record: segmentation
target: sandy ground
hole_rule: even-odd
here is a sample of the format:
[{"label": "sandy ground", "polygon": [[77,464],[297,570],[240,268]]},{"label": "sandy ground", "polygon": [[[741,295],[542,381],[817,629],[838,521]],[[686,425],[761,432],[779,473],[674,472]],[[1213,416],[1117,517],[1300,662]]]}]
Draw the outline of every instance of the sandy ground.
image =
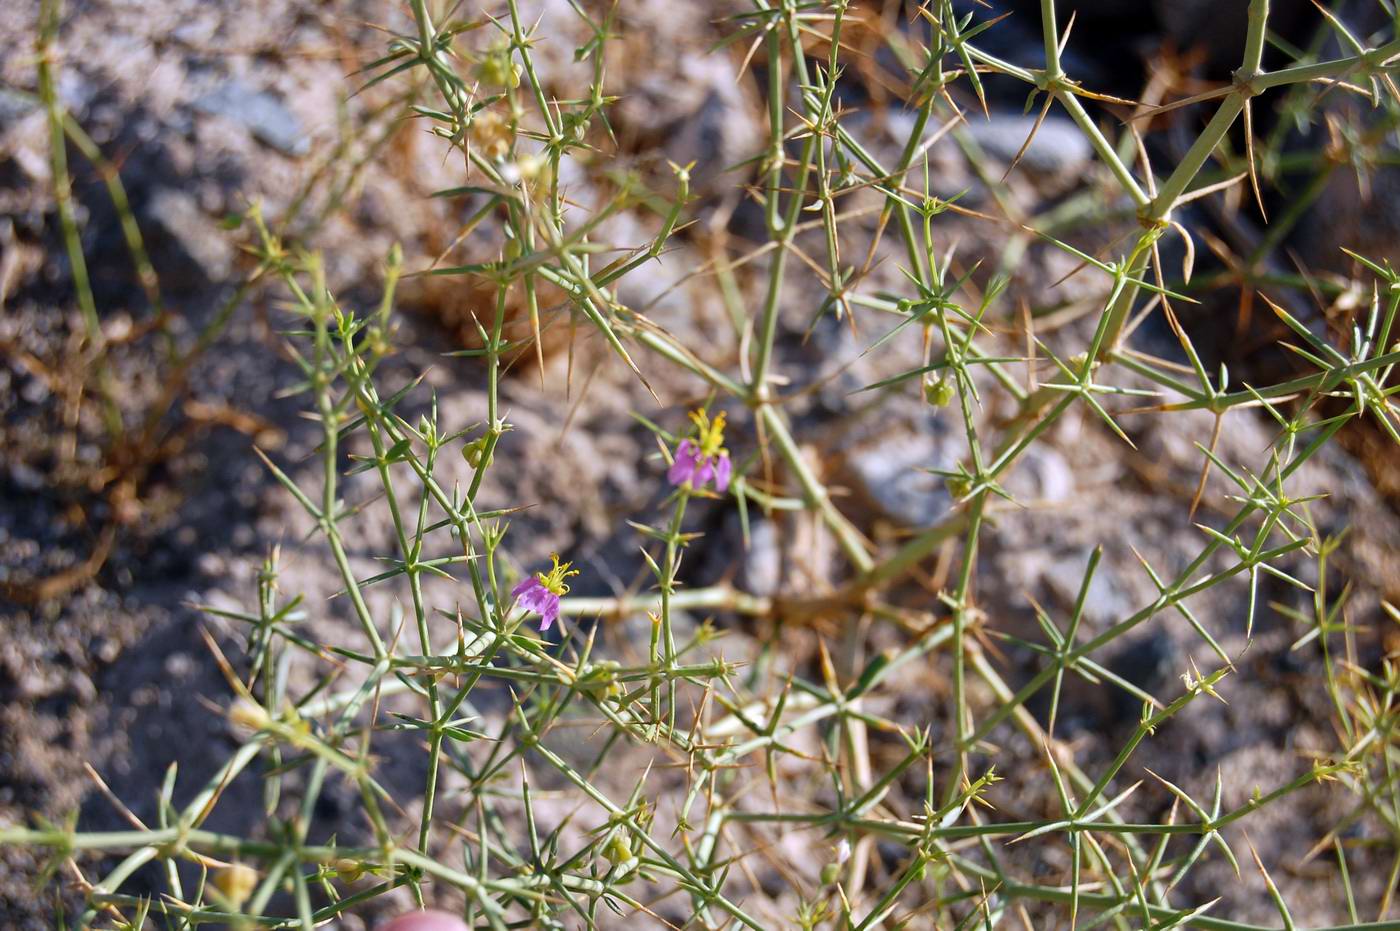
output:
[{"label": "sandy ground", "polygon": [[[51,199],[45,118],[23,94],[0,95],[0,349],[0,576],[11,596],[0,603],[0,825],[71,815],[93,830],[126,824],[83,769],[88,762],[138,818],[150,819],[166,768],[178,763],[182,786],[199,786],[234,746],[219,709],[230,695],[200,631],[237,656],[242,633],[197,608],[249,602],[261,560],[280,543],[283,590],[307,595],[314,635],[342,644],[355,638],[331,566],[305,518],[251,452],[256,444],[298,480],[314,479],[316,429],[299,416],[276,291],[252,288],[155,432],[163,444],[119,495],[101,479],[100,425],[87,409],[74,421],[64,385],[78,322]],[[464,205],[425,197],[454,177],[431,140],[382,116],[392,88],[341,103],[384,37],[363,23],[405,28],[398,5],[362,0],[316,4],[98,1],[72,4],[63,28],[61,98],[119,167],[172,314],[171,339],[186,348],[220,311],[251,267],[219,220],[257,199],[269,217],[283,217],[311,185],[290,233],[325,253],[330,277],[343,303],[373,307],[390,243],[403,242],[411,268],[447,245]],[[1107,545],[1085,618],[1089,636],[1156,597],[1135,553],[1163,571],[1178,569],[1202,538],[1185,516],[1213,425],[1210,416],[1126,417],[1133,451],[1092,420],[1068,416],[1013,473],[1009,487],[1026,506],[997,514],[975,585],[989,628],[1031,638],[1037,630],[1029,598],[1065,613],[1092,547]],[[484,496],[495,505],[532,504],[514,523],[511,553],[524,564],[567,551],[583,571],[576,593],[605,596],[628,588],[642,568],[627,520],[651,515],[665,493],[650,436],[628,411],[677,423],[703,387],[644,361],[662,408],[594,340],[583,338],[570,354],[552,351],[542,379],[523,361],[502,390],[514,428]],[[807,392],[791,411],[812,458],[864,532],[884,546],[951,507],[941,482],[914,469],[957,461],[961,433],[948,414],[896,395],[872,402],[852,392],[917,360],[910,346],[862,359],[870,335],[826,320],[809,333],[811,284],[790,289],[777,365]],[[1219,770],[1239,794],[1283,782],[1335,747],[1314,653],[1289,650],[1299,631],[1275,609],[1264,610],[1224,706],[1201,702],[1153,736],[1134,760],[1191,791],[1208,789]],[[649,73],[619,65],[618,141],[632,167],[660,179],[665,159],[700,150],[704,167],[736,162],[763,143],[757,84],[735,83],[733,57],[707,54],[715,9],[667,13],[667,3],[624,3],[623,32],[678,51]],[[1335,568],[1353,583],[1352,616],[1374,631],[1379,599],[1400,597],[1400,522],[1363,465],[1332,448],[1299,475],[1298,492],[1327,491],[1318,522],[1353,532]],[[831,586],[839,570],[833,543],[796,521],[759,522],[745,553],[734,508],[719,502],[697,510],[689,582],[731,578],[760,593]],[[442,356],[458,347],[475,299],[460,286],[415,284],[404,289],[399,345],[384,378],[400,385],[425,369],[445,422],[464,425],[484,415],[484,385],[469,361]],[[732,365],[737,349],[711,285],[686,277],[708,260],[712,239],[695,230],[624,296],[718,365]],[[1300,857],[1346,807],[1346,798],[1314,790],[1248,824],[1249,833],[1303,923],[1343,917],[1333,886]],[[105,328],[124,333],[151,315],[99,178],[75,159],[75,191]],[[1144,689],[1163,687],[1206,652],[1182,617],[1158,617],[1101,659]],[[1061,732],[1086,770],[1105,764],[1136,723],[1138,706],[1081,683],[1066,692]],[[1039,753],[1007,730],[993,736],[1006,753],[992,801],[1011,820],[1055,812]],[[1030,153],[1011,190],[1029,206],[1076,190],[1090,156],[1072,132]],[[872,711],[946,735],[947,670],[940,659],[910,673],[872,702]],[[0,849],[0,926],[25,930],[49,927],[55,896],[34,892],[41,861],[29,850]],[[143,336],[112,354],[130,431],[162,397],[162,341]],[[1237,880],[1223,860],[1194,873],[1188,895],[1223,898],[1213,914],[1262,923],[1274,919],[1257,872]],[[700,218],[728,216],[736,239],[756,222],[742,198],[743,172],[697,171]],[[1243,650],[1244,586],[1222,585],[1191,604],[1231,654]],[[1063,256],[1033,248],[1018,268],[1013,293],[1075,299]],[[1220,438],[1221,459],[1252,462],[1273,436],[1263,418],[1236,412]],[[370,510],[356,522],[352,558],[366,568],[392,545],[387,518]],[[986,204],[961,153],[937,148],[935,185]],[[261,805],[259,787],[246,780],[232,785],[210,826],[245,826]],[[387,753],[382,778],[410,801],[421,777],[411,754]],[[730,658],[751,657],[770,631],[722,616]],[[1378,898],[1388,861],[1382,851],[1351,863],[1359,897]],[[1012,155],[1025,129],[1013,113],[981,132],[992,157]],[[32,61],[21,43],[0,54],[0,81],[32,91]],[[996,231],[950,217],[946,234],[970,257],[986,250]],[[548,80],[572,81],[567,35],[541,50]],[[888,144],[903,114],[878,108],[861,126],[873,145]],[[997,660],[1013,686],[1037,669],[1033,655],[1009,646]],[[626,215],[608,231],[616,243],[644,241],[656,217]],[[33,13],[13,3],[0,12],[0,35],[31,35]],[[800,863],[821,841],[797,835],[776,840],[781,857]],[[331,790],[316,815],[337,828],[352,800]],[[1033,870],[1064,866],[1065,852],[1038,848],[1017,860]],[[816,637],[793,631],[790,668],[808,668]],[[1171,797],[1144,790],[1135,812],[1159,818]],[[740,455],[753,451],[753,424],[740,418],[731,430]],[[603,632],[604,649],[627,656],[628,626]],[[913,609],[933,609],[933,595],[916,585],[899,596]],[[1204,511],[1222,508],[1227,487],[1212,478]],[[35,601],[35,579],[73,579]],[[1297,592],[1279,586],[1265,597],[1303,608]],[[892,645],[892,631],[873,631],[868,650]],[[354,931],[379,912],[369,909],[339,926]],[[791,772],[793,792],[805,791],[812,773]],[[759,865],[761,886],[776,889],[774,868]],[[373,491],[362,480],[346,486],[349,500]],[[761,261],[740,287],[760,287]],[[875,760],[899,754],[876,740]],[[770,914],[791,909],[775,891]]]}]

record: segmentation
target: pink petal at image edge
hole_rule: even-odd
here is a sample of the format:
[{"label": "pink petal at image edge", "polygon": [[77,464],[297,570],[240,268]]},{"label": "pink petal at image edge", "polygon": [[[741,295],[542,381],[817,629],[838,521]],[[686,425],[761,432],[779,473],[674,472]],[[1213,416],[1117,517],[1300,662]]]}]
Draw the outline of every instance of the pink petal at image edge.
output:
[{"label": "pink petal at image edge", "polygon": [[398,917],[385,924],[377,926],[375,931],[468,931],[467,927],[461,919],[445,912],[432,910],[409,913]]}]

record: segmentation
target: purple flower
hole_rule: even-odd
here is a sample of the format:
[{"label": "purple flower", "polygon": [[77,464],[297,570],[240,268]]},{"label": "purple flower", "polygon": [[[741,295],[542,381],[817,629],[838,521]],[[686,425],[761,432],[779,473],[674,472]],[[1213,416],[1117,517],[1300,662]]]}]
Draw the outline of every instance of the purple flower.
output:
[{"label": "purple flower", "polygon": [[730,482],[732,467],[730,458],[727,452],[722,450],[714,464],[714,480],[716,489],[722,493],[726,491]]},{"label": "purple flower", "polygon": [[703,482],[702,474],[704,467],[699,447],[691,439],[683,439],[676,449],[674,461],[667,473],[668,480],[675,486],[690,482],[693,486]]},{"label": "purple flower", "polygon": [[682,439],[676,448],[674,460],[667,473],[668,482],[677,487],[687,486],[695,491],[711,483],[721,493],[727,491],[733,467],[728,452],[723,446],[725,416],[722,411],[711,421],[703,411],[694,411],[690,416],[696,427],[696,437]]},{"label": "purple flower", "polygon": [[512,590],[512,596],[521,607],[539,614],[541,618],[540,632],[548,631],[559,616],[561,597],[569,592],[569,587],[564,580],[579,573],[571,568],[571,563],[560,563],[559,556],[555,553],[552,557],[553,565],[551,571],[538,573],[521,581]]},{"label": "purple flower", "polygon": [[524,609],[538,613],[541,617],[540,631],[547,631],[558,617],[560,602],[560,597],[547,589],[537,576],[532,576],[519,583],[512,591],[512,595]]}]

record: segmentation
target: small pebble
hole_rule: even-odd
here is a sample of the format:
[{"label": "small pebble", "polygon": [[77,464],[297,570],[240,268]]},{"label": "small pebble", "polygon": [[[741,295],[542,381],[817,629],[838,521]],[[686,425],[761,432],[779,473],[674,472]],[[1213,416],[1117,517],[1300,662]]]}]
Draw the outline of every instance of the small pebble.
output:
[{"label": "small pebble", "polygon": [[203,113],[226,118],[243,125],[261,142],[286,155],[296,157],[306,155],[310,150],[310,141],[298,119],[279,98],[269,92],[256,90],[234,79],[193,102],[195,109]]}]

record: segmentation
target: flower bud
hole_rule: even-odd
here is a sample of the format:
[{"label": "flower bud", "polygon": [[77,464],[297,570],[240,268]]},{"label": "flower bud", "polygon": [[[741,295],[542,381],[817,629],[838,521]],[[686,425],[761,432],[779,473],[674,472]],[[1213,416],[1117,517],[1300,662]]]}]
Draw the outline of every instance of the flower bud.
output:
[{"label": "flower bud", "polygon": [[953,388],[946,378],[924,379],[924,393],[927,403],[935,407],[945,407],[951,402],[953,395]]},{"label": "flower bud", "polygon": [[620,831],[615,833],[605,848],[604,856],[614,867],[631,859],[633,854],[627,839],[623,833]]},{"label": "flower bud", "polygon": [[357,861],[343,858],[335,861],[331,864],[339,877],[347,882],[354,882],[363,876],[366,871],[365,866]]},{"label": "flower bud", "polygon": [[258,872],[251,867],[240,863],[235,863],[216,869],[213,875],[213,885],[228,901],[232,907],[239,908],[252,895],[258,885]]},{"label": "flower bud", "polygon": [[486,438],[483,437],[463,445],[462,454],[467,463],[474,469],[479,469],[482,465],[484,453],[486,445]]},{"label": "flower bud", "polygon": [[519,85],[519,69],[512,60],[508,49],[491,50],[478,66],[478,75],[483,83],[490,86],[515,88]]}]

